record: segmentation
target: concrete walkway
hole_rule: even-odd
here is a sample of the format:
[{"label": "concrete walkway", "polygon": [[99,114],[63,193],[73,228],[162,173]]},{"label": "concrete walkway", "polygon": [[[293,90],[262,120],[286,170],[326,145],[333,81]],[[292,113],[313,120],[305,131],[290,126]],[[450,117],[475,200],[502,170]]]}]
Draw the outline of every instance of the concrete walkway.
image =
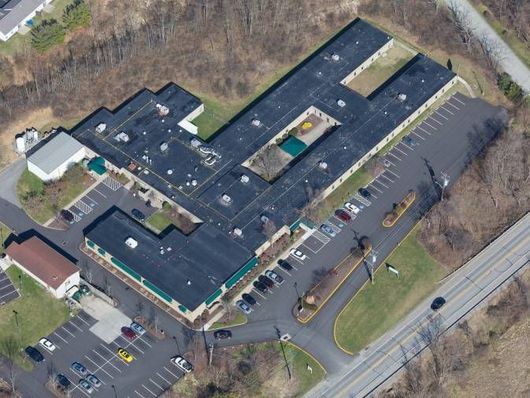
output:
[{"label": "concrete walkway", "polygon": [[453,4],[469,15],[469,22],[471,27],[474,31],[475,36],[488,38],[491,42],[499,48],[500,52],[500,65],[512,78],[515,82],[523,88],[526,93],[530,93],[530,70],[518,57],[501,37],[497,33],[474,7],[470,4],[468,0],[444,0],[448,5]]}]

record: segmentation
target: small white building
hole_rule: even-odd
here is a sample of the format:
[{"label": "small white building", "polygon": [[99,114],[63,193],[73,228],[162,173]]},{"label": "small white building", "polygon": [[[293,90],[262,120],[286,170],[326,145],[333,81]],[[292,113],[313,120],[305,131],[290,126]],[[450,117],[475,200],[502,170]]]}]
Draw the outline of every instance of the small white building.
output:
[{"label": "small white building", "polygon": [[6,41],[13,35],[39,12],[43,10],[45,6],[49,4],[53,0],[9,0],[6,2],[5,0],[0,2],[0,40]]},{"label": "small white building", "polygon": [[44,287],[58,299],[65,297],[67,291],[74,286],[79,286],[80,280],[79,268],[70,261],[37,237],[34,236],[21,243],[13,242],[8,246],[5,252],[8,259],[14,264]]},{"label": "small white building", "polygon": [[64,132],[60,132],[45,144],[33,153],[27,159],[28,170],[40,178],[44,182],[52,181],[61,178],[64,173],[73,165],[81,161],[86,155],[86,148],[79,142]]}]

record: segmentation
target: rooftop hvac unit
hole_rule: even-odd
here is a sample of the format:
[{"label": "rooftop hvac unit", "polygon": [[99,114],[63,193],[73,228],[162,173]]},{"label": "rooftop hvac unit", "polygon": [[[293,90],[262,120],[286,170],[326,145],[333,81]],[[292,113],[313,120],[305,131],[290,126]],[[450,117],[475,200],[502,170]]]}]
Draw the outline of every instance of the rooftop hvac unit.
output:
[{"label": "rooftop hvac unit", "polygon": [[318,165],[322,170],[326,170],[328,166],[328,164],[326,162],[322,161],[320,161]]},{"label": "rooftop hvac unit", "polygon": [[158,111],[160,116],[164,116],[168,115],[169,111],[169,108],[161,104],[156,104],[156,108]]},{"label": "rooftop hvac unit", "polygon": [[202,143],[199,139],[195,138],[192,138],[190,141],[190,143],[192,147],[197,149],[198,148],[202,145]]},{"label": "rooftop hvac unit", "polygon": [[227,204],[228,204],[232,203],[232,199],[229,195],[225,193],[226,194],[223,194],[221,198],[222,198],[223,201]]},{"label": "rooftop hvac unit", "polygon": [[130,138],[127,133],[123,132],[118,133],[114,138],[116,141],[121,142],[125,142],[125,143],[130,141]]},{"label": "rooftop hvac unit", "polygon": [[172,169],[168,169],[166,173],[169,175],[172,175],[173,174],[173,170]]},{"label": "rooftop hvac unit", "polygon": [[239,228],[235,227],[233,230],[233,234],[237,237],[241,237],[242,235],[242,230]]},{"label": "rooftop hvac unit", "polygon": [[260,120],[255,118],[253,120],[252,118],[251,124],[256,127],[259,127],[261,124]]},{"label": "rooftop hvac unit", "polygon": [[194,179],[191,181],[191,185],[195,187],[195,185],[196,187],[198,183],[196,179]]},{"label": "rooftop hvac unit", "polygon": [[343,107],[345,107],[346,103],[344,100],[340,99],[337,100],[337,105],[342,108]]},{"label": "rooftop hvac unit", "polygon": [[340,60],[340,56],[337,54],[332,54],[331,59],[336,62],[338,62]]},{"label": "rooftop hvac unit", "polygon": [[407,95],[403,93],[399,93],[401,94],[398,94],[398,100],[402,102],[406,100],[407,96]]},{"label": "rooftop hvac unit", "polygon": [[125,244],[129,247],[134,249],[135,248],[138,246],[138,242],[133,238],[132,237],[128,237],[125,241]]},{"label": "rooftop hvac unit", "polygon": [[261,215],[260,218],[261,222],[265,224],[266,223],[270,220],[269,219],[266,215]]},{"label": "rooftop hvac unit", "polygon": [[168,150],[168,146],[169,147],[167,142],[163,142],[160,144],[160,148],[161,152],[164,152]]},{"label": "rooftop hvac unit", "polygon": [[244,174],[242,174],[240,178],[240,181],[245,184],[249,183],[250,180],[248,176]]},{"label": "rooftop hvac unit", "polygon": [[96,127],[95,129],[96,133],[100,134],[106,130],[107,125],[104,123],[99,123]]}]

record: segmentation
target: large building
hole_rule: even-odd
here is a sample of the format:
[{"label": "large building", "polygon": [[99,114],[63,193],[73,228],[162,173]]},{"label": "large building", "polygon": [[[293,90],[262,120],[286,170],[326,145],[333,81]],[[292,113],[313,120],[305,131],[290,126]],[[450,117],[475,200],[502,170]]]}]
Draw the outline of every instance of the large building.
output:
[{"label": "large building", "polygon": [[[72,131],[72,135],[89,149],[89,156],[103,156],[106,166],[135,180],[146,198],[171,203],[202,226],[186,237],[176,233],[172,238],[179,242],[168,246],[179,247],[179,258],[152,253],[146,269],[146,254],[133,255],[135,249],[144,254],[144,248],[157,247],[161,252],[168,245],[160,238],[141,231],[135,223],[123,221],[117,212],[99,221],[104,227],[91,229],[86,244],[102,248],[101,256],[112,262],[111,255],[127,265],[119,271],[151,281],[149,291],[190,319],[216,304],[219,297],[256,264],[256,259],[275,239],[298,226],[302,209],[317,196],[325,197],[360,167],[456,82],[456,75],[422,54],[415,56],[393,76],[365,98],[346,85],[395,44],[392,37],[361,20],[356,20],[276,84],[206,142],[197,139],[192,121],[203,109],[200,100],[172,83],[156,93],[145,90],[113,112],[106,109],[99,110]],[[270,174],[256,160],[263,152],[278,145],[283,151],[278,160],[282,166]],[[321,132],[316,137],[290,137],[293,129],[311,119]],[[211,289],[203,289],[205,282],[198,282],[191,270],[201,273],[201,278],[211,281]],[[126,246],[127,237],[139,243],[134,249]],[[158,272],[168,275],[168,279],[152,277]],[[200,288],[189,299],[188,292],[195,286]],[[122,232],[108,235],[105,231],[114,229]],[[216,236],[221,245],[204,236]],[[181,285],[183,279],[189,280],[191,284]],[[169,286],[173,277],[177,284]]]},{"label": "large building", "polygon": [[57,298],[63,298],[69,289],[79,285],[80,279],[79,269],[70,261],[51,247],[37,237],[32,237],[21,243],[13,242],[7,247],[6,254],[12,262],[49,291],[53,295]]},{"label": "large building", "polygon": [[51,3],[52,0],[0,0],[0,40],[6,41],[14,35],[22,27],[35,16],[38,12],[42,11],[47,4]]}]

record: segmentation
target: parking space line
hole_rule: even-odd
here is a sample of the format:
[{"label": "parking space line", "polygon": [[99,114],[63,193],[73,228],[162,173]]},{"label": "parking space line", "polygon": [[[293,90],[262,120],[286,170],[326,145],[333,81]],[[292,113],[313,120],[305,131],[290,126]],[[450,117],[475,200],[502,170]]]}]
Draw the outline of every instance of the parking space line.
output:
[{"label": "parking space line", "polygon": [[54,334],[58,337],[63,341],[68,344],[69,344],[68,341],[61,336],[55,331],[52,333]]},{"label": "parking space line", "polygon": [[77,325],[73,321],[74,318],[73,318],[67,323],[72,325],[80,331],[83,332],[83,329],[82,329]]},{"label": "parking space line", "polygon": [[136,390],[134,392],[142,398],[146,398]]},{"label": "parking space line", "polygon": [[[374,197],[375,199],[379,198],[372,192],[371,193],[372,197]],[[371,186],[369,186],[365,189],[371,188]]]},{"label": "parking space line", "polygon": [[156,376],[157,375],[163,380],[171,386],[174,383],[172,383],[166,379],[161,375],[159,374],[161,373],[156,372]]},{"label": "parking space line", "polygon": [[81,392],[88,397],[90,397],[90,395],[82,389],[79,385],[79,384],[75,386],[74,389],[70,390],[73,392],[76,388],[77,389]]},{"label": "parking space line", "polygon": [[389,181],[391,182],[389,183],[394,183],[394,180],[391,179],[383,173],[383,174],[380,175],[380,177],[383,177]]},{"label": "parking space line", "polygon": [[392,156],[397,159],[397,160],[401,162],[403,160],[401,159],[394,154],[390,151],[387,153]]},{"label": "parking space line", "polygon": [[152,395],[155,397],[156,397],[156,394],[155,394],[151,391],[144,385],[142,383],[142,387],[146,390]]},{"label": "parking space line", "polygon": [[374,186],[373,182],[368,186],[371,187],[380,193],[383,193],[383,191]]},{"label": "parking space line", "polygon": [[401,144],[412,151],[412,148],[411,148],[403,143],[401,142],[399,143],[393,148],[399,151],[405,155],[408,156],[408,154],[399,148],[396,146]]},{"label": "parking space line", "polygon": [[432,136],[432,133],[423,128],[421,125],[417,126],[417,128],[421,130],[423,132],[431,136]]},{"label": "parking space line", "polygon": [[164,388],[163,388],[153,380],[150,378],[147,379],[157,387],[163,391],[164,391]]},{"label": "parking space line", "polygon": [[439,116],[445,119],[445,120],[449,120],[446,116],[442,115],[439,111],[438,113],[438,110],[436,110],[435,113]]},{"label": "parking space line", "polygon": [[88,326],[90,326],[90,324],[79,315],[81,314],[79,314],[75,317],[79,319]]},{"label": "parking space line", "polygon": [[386,188],[390,188],[389,187],[377,179],[375,180],[374,181]]},{"label": "parking space line", "polygon": [[423,124],[425,124],[430,127],[434,130],[437,131],[437,128],[436,128],[430,124],[425,120],[424,122],[423,120]]},{"label": "parking space line", "polygon": [[[86,198],[88,199],[96,205],[100,205],[99,204],[96,200],[89,196],[89,194],[86,194],[85,197]],[[95,207],[93,206],[91,206],[91,207]],[[89,205],[90,207],[90,203]]]},{"label": "parking space line", "polygon": [[438,109],[442,109],[452,115],[454,115],[454,113],[450,111],[451,110],[445,108],[444,106],[445,104],[439,107],[441,108]]},{"label": "parking space line", "polygon": [[107,198],[107,196],[102,193],[98,190],[96,189],[98,188],[93,188],[93,192],[94,191],[100,195],[105,198]]},{"label": "parking space line", "polygon": [[276,268],[279,270],[280,270],[290,276],[292,276],[292,274],[291,274],[286,270],[280,267]]},{"label": "parking space line", "polygon": [[414,131],[411,133],[413,134],[421,139],[425,141],[426,139],[420,135],[418,134]]},{"label": "parking space line", "polygon": [[253,288],[252,291],[257,294],[261,297],[266,300],[266,297],[260,292],[256,289]]},{"label": "parking space line", "polygon": [[176,375],[172,372],[166,367],[164,365],[164,368],[168,373],[172,375],[176,378],[178,379],[180,377]]},{"label": "parking space line", "polygon": [[398,179],[400,178],[399,175],[398,175],[390,170],[387,169],[385,172],[387,172],[391,174],[397,178]]},{"label": "parking space line", "polygon": [[140,336],[136,339],[141,341],[149,347],[152,347],[152,345],[148,342],[141,336]]},{"label": "parking space line", "polygon": [[73,337],[75,337],[75,335],[67,329],[66,329],[65,325],[67,324],[64,325],[60,328],[64,330]]},{"label": "parking space line", "polygon": [[132,343],[128,345],[127,348],[132,347],[136,350],[140,352],[141,354],[145,354],[145,352],[143,351],[134,344]]},{"label": "parking space line", "polygon": [[325,235],[321,232],[317,230],[315,230],[311,236],[312,236],[319,241],[324,244],[324,245],[328,243],[331,239]]},{"label": "parking space line", "polygon": [[451,99],[454,99],[458,102],[463,105],[466,105],[465,102],[464,102],[460,100],[455,96],[452,96]]},{"label": "parking space line", "polygon": [[434,121],[440,125],[441,125],[442,127],[443,123],[434,118],[431,114],[429,117],[429,119]]}]

